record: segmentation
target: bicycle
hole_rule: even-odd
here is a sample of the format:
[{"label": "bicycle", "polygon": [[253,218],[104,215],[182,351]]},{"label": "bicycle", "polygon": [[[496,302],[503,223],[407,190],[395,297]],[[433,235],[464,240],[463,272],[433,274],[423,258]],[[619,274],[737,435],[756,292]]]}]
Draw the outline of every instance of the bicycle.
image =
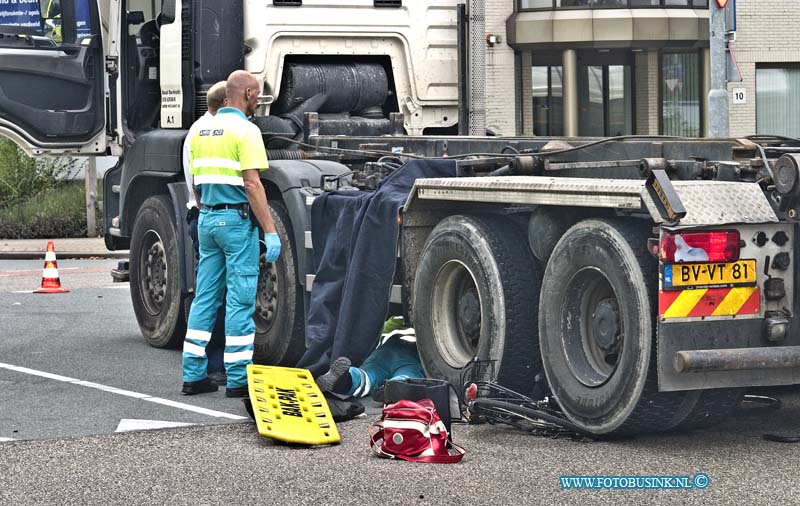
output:
[{"label": "bicycle", "polygon": [[494,376],[491,372],[493,365],[490,361],[481,361],[476,359],[466,366],[462,374],[463,394],[462,405],[466,407],[466,416],[470,424],[488,423],[493,424],[502,423],[536,435],[554,438],[564,437],[581,440],[586,439],[596,439],[597,436],[579,427],[565,417],[559,408],[556,399],[552,396],[545,396],[541,399],[537,400],[507,388],[490,380],[477,378],[490,378]]}]

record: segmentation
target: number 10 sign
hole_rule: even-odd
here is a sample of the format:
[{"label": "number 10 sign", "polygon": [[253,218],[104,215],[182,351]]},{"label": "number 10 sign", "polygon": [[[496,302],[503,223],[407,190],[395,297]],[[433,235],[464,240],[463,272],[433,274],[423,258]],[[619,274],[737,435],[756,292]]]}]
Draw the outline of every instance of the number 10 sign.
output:
[{"label": "number 10 sign", "polygon": [[746,88],[733,88],[732,92],[733,98],[733,104],[745,104],[747,100],[746,99]]}]

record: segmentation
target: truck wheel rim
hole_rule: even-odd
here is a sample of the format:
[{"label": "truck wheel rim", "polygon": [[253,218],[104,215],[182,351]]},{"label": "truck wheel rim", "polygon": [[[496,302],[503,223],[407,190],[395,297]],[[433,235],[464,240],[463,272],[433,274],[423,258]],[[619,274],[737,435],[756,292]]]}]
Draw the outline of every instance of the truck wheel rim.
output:
[{"label": "truck wheel rim", "polygon": [[478,354],[481,329],[481,301],[474,275],[461,261],[451,260],[441,268],[435,277],[431,303],[434,336],[436,345],[440,355],[452,368],[461,368]]},{"label": "truck wheel rim", "polygon": [[256,322],[259,333],[262,333],[270,329],[274,323],[278,305],[278,291],[279,285],[277,279],[277,273],[276,264],[267,262],[265,256],[261,254],[257,294],[257,301]]},{"label": "truck wheel rim", "polygon": [[161,313],[165,303],[168,279],[166,251],[162,240],[158,233],[150,229],[144,236],[140,258],[140,290],[144,307],[148,313],[155,316]]},{"label": "truck wheel rim", "polygon": [[604,384],[614,375],[620,360],[624,343],[623,312],[610,281],[598,268],[587,267],[577,272],[567,284],[561,313],[562,345],[568,367],[575,378],[587,387],[598,387]]}]

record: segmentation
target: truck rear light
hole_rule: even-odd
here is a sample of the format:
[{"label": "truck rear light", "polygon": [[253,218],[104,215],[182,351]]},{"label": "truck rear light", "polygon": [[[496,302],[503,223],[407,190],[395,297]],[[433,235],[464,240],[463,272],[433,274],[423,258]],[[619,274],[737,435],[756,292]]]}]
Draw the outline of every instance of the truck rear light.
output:
[{"label": "truck rear light", "polygon": [[660,248],[660,258],[663,263],[668,264],[687,262],[733,262],[739,260],[740,250],[740,235],[737,230],[726,231],[664,233],[661,239]]}]

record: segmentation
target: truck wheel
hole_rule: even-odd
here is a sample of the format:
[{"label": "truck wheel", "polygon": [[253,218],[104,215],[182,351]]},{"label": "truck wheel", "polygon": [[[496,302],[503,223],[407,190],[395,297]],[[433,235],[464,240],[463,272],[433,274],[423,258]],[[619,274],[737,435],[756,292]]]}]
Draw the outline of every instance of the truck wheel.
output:
[{"label": "truck wheel", "polygon": [[733,411],[741,401],[745,394],[744,389],[730,388],[724,389],[713,389],[700,391],[696,403],[692,409],[681,423],[675,427],[676,431],[705,428],[716,425],[724,421]]},{"label": "truck wheel", "polygon": [[536,310],[541,276],[540,270],[528,247],[525,235],[506,221],[496,217],[459,215],[446,218],[433,229],[422,251],[414,288],[413,313],[418,349],[424,370],[429,377],[444,379],[460,387],[462,368],[475,357],[494,361],[494,380],[507,387],[525,393],[533,393],[535,377],[541,370],[538,353],[537,318]]},{"label": "truck wheel", "polygon": [[302,294],[298,284],[296,266],[296,246],[293,239],[288,214],[282,203],[270,199],[269,204],[271,214],[282,245],[282,252],[275,263],[268,263],[264,255],[260,255],[260,269],[254,318],[256,325],[256,333],[254,347],[254,362],[262,364],[294,366],[305,350],[304,316]]},{"label": "truck wheel", "polygon": [[179,257],[176,222],[170,199],[163,195],[156,195],[147,199],[138,211],[132,234],[130,250],[130,289],[134,311],[141,331],[147,343],[158,348],[173,348],[179,346],[185,337],[186,323],[184,308],[184,296],[181,292],[179,274]]},{"label": "truck wheel", "polygon": [[545,269],[539,308],[539,336],[544,369],[551,389],[564,413],[577,425],[596,434],[628,434],[670,429],[679,423],[687,412],[684,392],[658,392],[655,360],[655,293],[657,281],[657,261],[647,252],[648,227],[611,220],[589,219],[572,226],[558,242]]}]

